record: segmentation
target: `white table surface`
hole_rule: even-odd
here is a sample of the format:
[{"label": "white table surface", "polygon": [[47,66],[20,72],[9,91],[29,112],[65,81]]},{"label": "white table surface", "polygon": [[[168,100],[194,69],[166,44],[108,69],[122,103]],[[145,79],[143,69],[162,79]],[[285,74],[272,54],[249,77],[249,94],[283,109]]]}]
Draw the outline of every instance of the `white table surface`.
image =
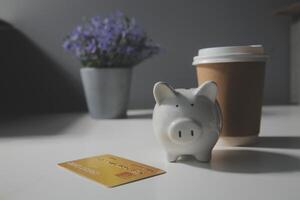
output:
[{"label": "white table surface", "polygon": [[[211,164],[202,164],[190,159],[180,163],[168,163],[165,158],[164,152],[155,139],[152,131],[151,116],[151,111],[131,111],[129,119],[115,120],[93,120],[86,114],[81,113],[34,116],[6,121],[0,121],[0,200],[7,200],[55,200],[59,199],[86,200],[94,199],[116,200],[129,200],[183,199],[187,200],[196,199],[208,200],[213,199],[224,200],[247,199],[251,200],[260,199],[267,200],[300,199],[300,107],[294,106],[286,106],[274,107],[264,107],[261,132],[261,137],[256,145],[251,147],[215,147]],[[107,188],[97,183],[77,175],[57,166],[57,163],[65,161],[87,157],[106,153],[114,154],[164,169],[167,173],[162,175],[113,188]]]}]

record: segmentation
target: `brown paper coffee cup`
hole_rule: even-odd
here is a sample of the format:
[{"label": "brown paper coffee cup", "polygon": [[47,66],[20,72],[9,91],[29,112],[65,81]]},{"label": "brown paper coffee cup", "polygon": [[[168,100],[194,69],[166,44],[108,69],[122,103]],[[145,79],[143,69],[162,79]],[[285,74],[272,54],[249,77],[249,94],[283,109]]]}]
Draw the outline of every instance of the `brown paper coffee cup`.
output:
[{"label": "brown paper coffee cup", "polygon": [[221,107],[223,118],[223,125],[220,142],[221,144],[240,145],[254,142],[259,133],[260,129],[261,113],[263,93],[266,56],[264,52],[263,47],[259,45],[253,46],[245,46],[223,47],[200,49],[198,56],[194,58],[194,65],[196,65],[196,69],[198,82],[199,85],[208,80],[212,80],[216,82],[218,86],[218,95],[217,99]]}]

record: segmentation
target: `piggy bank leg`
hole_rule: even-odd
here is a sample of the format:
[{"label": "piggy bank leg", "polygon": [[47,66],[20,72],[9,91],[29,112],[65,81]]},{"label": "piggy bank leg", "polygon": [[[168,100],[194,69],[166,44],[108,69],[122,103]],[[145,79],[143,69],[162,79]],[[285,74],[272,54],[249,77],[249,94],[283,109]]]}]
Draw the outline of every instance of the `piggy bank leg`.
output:
[{"label": "piggy bank leg", "polygon": [[207,152],[202,152],[195,154],[194,155],[197,160],[201,162],[209,162],[211,159],[211,151]]},{"label": "piggy bank leg", "polygon": [[176,162],[176,161],[178,157],[178,155],[170,153],[167,153],[167,160],[170,162]]}]

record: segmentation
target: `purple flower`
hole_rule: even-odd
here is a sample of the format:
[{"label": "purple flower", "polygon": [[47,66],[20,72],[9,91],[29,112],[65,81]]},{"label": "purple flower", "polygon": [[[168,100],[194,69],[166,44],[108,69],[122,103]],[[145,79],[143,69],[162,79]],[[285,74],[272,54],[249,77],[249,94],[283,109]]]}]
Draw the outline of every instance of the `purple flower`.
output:
[{"label": "purple flower", "polygon": [[160,47],[151,40],[140,26],[138,26],[134,18],[129,18],[119,11],[118,11],[104,18],[97,16],[93,17],[85,23],[76,27],[65,39],[63,43],[63,49],[72,53],[87,67],[131,67],[152,56],[159,53]]},{"label": "purple flower", "polygon": [[92,54],[96,52],[97,48],[96,41],[93,39],[89,41],[88,40],[87,45],[85,50],[90,53]]},{"label": "purple flower", "polygon": [[65,40],[63,43],[63,48],[68,51],[70,51],[72,49],[72,45],[69,40]]}]

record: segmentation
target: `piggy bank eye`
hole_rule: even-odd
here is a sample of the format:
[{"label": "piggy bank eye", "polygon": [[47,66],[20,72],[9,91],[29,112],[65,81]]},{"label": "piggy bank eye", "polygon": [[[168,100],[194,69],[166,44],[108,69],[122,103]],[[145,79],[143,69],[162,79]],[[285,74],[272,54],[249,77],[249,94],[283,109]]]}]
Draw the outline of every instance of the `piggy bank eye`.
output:
[{"label": "piggy bank eye", "polygon": [[176,106],[177,107],[179,107],[178,103]]},{"label": "piggy bank eye", "polygon": [[189,104],[192,106],[194,106],[194,104]]}]

